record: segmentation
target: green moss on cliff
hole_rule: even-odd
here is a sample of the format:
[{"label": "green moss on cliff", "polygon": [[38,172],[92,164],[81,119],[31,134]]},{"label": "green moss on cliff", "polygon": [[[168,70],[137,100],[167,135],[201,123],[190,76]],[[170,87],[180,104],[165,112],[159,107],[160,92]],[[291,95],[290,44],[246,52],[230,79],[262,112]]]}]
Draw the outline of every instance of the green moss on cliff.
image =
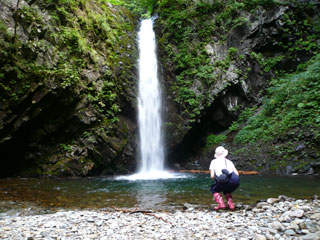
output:
[{"label": "green moss on cliff", "polygon": [[210,53],[205,50],[207,45],[213,41],[225,41],[227,33],[234,25],[244,21],[240,16],[240,10],[245,4],[231,1],[227,3],[224,1],[198,1],[194,2],[186,1],[160,1],[158,9],[160,20],[158,24],[162,26],[161,33],[162,37],[159,40],[159,45],[165,55],[165,64],[169,70],[173,66],[176,77],[175,81],[171,83],[171,91],[175,94],[175,99],[183,108],[185,112],[190,119],[190,122],[194,122],[199,116],[201,109],[211,104],[214,96],[207,94],[201,94],[204,90],[215,83],[228,68],[236,53],[234,51],[232,58],[227,54],[224,58],[212,63]]},{"label": "green moss on cliff", "polygon": [[135,14],[140,17],[144,18],[148,18],[152,15],[154,8],[155,5],[157,4],[158,0],[106,0],[106,1],[116,5],[119,5],[124,6],[130,10]]},{"label": "green moss on cliff", "polygon": [[235,141],[242,143],[271,140],[278,137],[284,137],[292,134],[296,139],[294,140],[300,140],[306,130],[313,136],[313,141],[318,142],[320,139],[320,55],[318,55],[304,65],[305,70],[301,70],[297,73],[287,75],[279,79],[275,79],[271,82],[271,86],[268,90],[268,94],[265,99],[261,111],[257,114],[250,117],[245,127],[241,129],[235,138]]},{"label": "green moss on cliff", "polygon": [[[215,96],[207,93],[207,89],[213,86],[219,81],[228,81],[225,74],[230,73],[244,79],[252,69],[239,68],[246,57],[233,46],[228,45],[227,38],[231,39],[230,33],[236,35],[235,30],[248,22],[250,16],[252,21],[258,21],[259,16],[269,10],[276,9],[282,6],[291,6],[276,24],[282,24],[282,30],[271,37],[269,43],[257,52],[253,50],[251,61],[257,61],[265,73],[277,74],[284,70],[294,69],[294,63],[284,67],[285,62],[294,62],[302,56],[316,54],[320,49],[318,42],[319,30],[319,17],[312,18],[309,14],[314,6],[312,2],[302,3],[294,1],[282,2],[270,0],[242,1],[222,1],[218,0],[212,1],[202,1],[172,0],[159,2],[157,11],[159,15],[158,23],[160,31],[159,46],[165,68],[177,77],[169,84],[176,101],[182,108],[184,116],[188,116],[190,122],[194,122],[199,116],[202,110],[212,103]],[[223,46],[228,49],[224,53],[219,51],[219,57],[215,56],[212,46]],[[233,68],[229,69],[232,64]]]},{"label": "green moss on cliff", "polygon": [[[16,12],[16,19],[28,33],[29,40],[23,43],[13,34],[9,34],[2,23],[1,59],[2,67],[0,74],[2,78],[2,88],[6,88],[7,95],[16,98],[23,96],[28,90],[28,79],[46,83],[47,85],[56,84],[63,89],[67,88],[78,93],[87,89],[94,98],[89,98],[99,110],[113,118],[119,111],[118,95],[122,92],[127,80],[118,73],[119,69],[124,72],[132,67],[132,62],[128,61],[126,56],[129,45],[133,45],[132,40],[126,33],[133,32],[135,26],[122,19],[127,17],[131,19],[131,15],[118,17],[104,2],[95,3],[88,1],[44,1],[40,3],[40,9],[49,11],[49,22],[42,18],[39,13],[33,5],[20,7]],[[107,91],[105,86],[96,93],[97,89],[93,92],[87,79],[83,79],[82,69],[100,68],[103,64],[105,69],[104,86],[112,85],[113,91]],[[50,50],[48,59],[42,61],[40,51]],[[15,83],[23,79],[21,86]],[[2,102],[8,99],[2,97]]]},{"label": "green moss on cliff", "polygon": [[[71,175],[77,175],[77,169],[84,169],[97,159],[93,156],[88,157],[89,147],[100,154],[103,149],[96,149],[100,143],[97,139],[93,139],[90,146],[86,146],[84,132],[99,136],[95,129],[104,129],[104,134],[120,139],[118,141],[126,143],[129,132],[124,137],[107,131],[116,126],[122,107],[132,101],[134,95],[136,62],[136,35],[137,19],[126,9],[113,6],[106,1],[45,0],[20,2],[16,9],[7,2],[5,6],[12,10],[12,14],[4,15],[7,19],[0,19],[0,123],[0,151],[4,160],[8,162],[8,166],[14,168],[14,161],[21,161],[21,165],[36,165],[37,170],[41,164],[44,174],[51,174],[59,175],[60,165],[66,165]],[[20,150],[17,156],[9,154],[12,147]],[[123,149],[113,149],[115,157]],[[83,152],[84,155],[74,155],[75,151]],[[112,139],[108,136],[107,141],[112,142]],[[19,171],[18,167],[12,171]],[[57,148],[60,152],[55,152]]]},{"label": "green moss on cliff", "polygon": [[232,124],[230,130],[237,131],[233,141],[230,145],[234,155],[246,160],[240,164],[251,169],[289,174],[294,173],[313,173],[314,169],[312,167],[320,156],[320,90],[320,55],[318,54],[309,61],[299,66],[296,72],[272,80],[271,85],[268,89],[262,105],[259,109],[247,109],[240,115],[240,119]]}]

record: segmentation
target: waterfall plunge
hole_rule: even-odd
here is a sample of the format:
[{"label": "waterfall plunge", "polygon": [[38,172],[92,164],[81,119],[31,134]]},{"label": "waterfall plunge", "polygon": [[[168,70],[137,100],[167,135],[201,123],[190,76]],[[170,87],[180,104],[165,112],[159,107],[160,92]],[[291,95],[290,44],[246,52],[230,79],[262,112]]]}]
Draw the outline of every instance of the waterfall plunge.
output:
[{"label": "waterfall plunge", "polygon": [[132,175],[130,179],[149,179],[168,178],[172,176],[171,174],[164,170],[164,153],[161,130],[161,95],[158,77],[155,34],[153,30],[153,23],[151,19],[145,19],[147,20],[142,20],[140,30],[138,35],[139,39],[139,87],[138,108],[139,114],[138,119],[140,143],[140,155],[141,161],[140,168],[137,174]]},{"label": "waterfall plunge", "polygon": [[165,170],[164,165],[164,151],[162,139],[161,122],[161,95],[158,77],[155,34],[153,30],[153,23],[151,19],[142,20],[140,30],[138,35],[139,39],[139,85],[138,108],[139,114],[138,119],[140,143],[140,158],[141,162],[138,173],[128,176],[120,176],[115,178],[119,180],[131,180],[180,178],[190,177],[184,174],[172,173]]},{"label": "waterfall plunge", "polygon": [[140,169],[140,173],[143,174],[153,171],[163,171],[164,160],[163,147],[161,135],[161,97],[158,78],[157,63],[157,59],[155,45],[155,35],[153,31],[152,21],[150,19],[146,20],[142,20],[141,27],[139,34],[139,95],[138,99],[139,121],[139,125],[140,147],[142,164]]}]

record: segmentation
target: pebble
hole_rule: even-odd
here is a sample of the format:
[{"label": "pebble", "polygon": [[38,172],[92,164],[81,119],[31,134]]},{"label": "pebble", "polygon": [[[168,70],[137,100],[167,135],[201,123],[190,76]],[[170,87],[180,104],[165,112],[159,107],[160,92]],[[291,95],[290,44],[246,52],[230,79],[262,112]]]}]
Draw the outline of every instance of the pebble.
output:
[{"label": "pebble", "polygon": [[295,235],[295,231],[294,231],[291,229],[287,229],[284,233],[285,235],[290,236],[291,236]]},{"label": "pebble", "polygon": [[296,210],[289,213],[290,217],[294,217],[301,218],[304,214],[304,210],[300,209],[298,210]]},{"label": "pebble", "polygon": [[62,239],[66,240],[79,239],[164,239],[226,239],[230,240],[239,239],[245,240],[250,239],[262,240],[277,239],[281,240],[292,239],[320,239],[320,223],[319,218],[320,200],[316,199],[312,201],[304,200],[296,200],[282,196],[275,199],[260,202],[252,206],[242,205],[233,211],[215,211],[211,209],[199,209],[187,204],[185,206],[186,210],[160,211],[154,211],[150,214],[139,212],[104,210],[61,210],[57,212],[45,214],[32,214],[28,215],[7,213],[0,213],[0,239]]},{"label": "pebble", "polygon": [[266,237],[263,235],[255,234],[254,237],[255,240],[266,240]]},{"label": "pebble", "polygon": [[302,237],[301,239],[306,240],[313,240],[320,239],[320,231],[315,233],[310,233]]},{"label": "pebble", "polygon": [[279,202],[279,199],[277,198],[268,198],[267,201],[267,203],[272,204]]},{"label": "pebble", "polygon": [[310,219],[312,219],[320,221],[320,213],[316,213],[312,215],[311,214]]}]

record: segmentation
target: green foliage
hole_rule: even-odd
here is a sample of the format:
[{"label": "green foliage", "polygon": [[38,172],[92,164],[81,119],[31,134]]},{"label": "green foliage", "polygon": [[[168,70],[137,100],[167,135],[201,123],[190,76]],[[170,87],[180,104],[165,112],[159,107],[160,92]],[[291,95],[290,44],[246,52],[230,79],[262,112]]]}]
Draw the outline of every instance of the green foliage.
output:
[{"label": "green foliage", "polygon": [[273,0],[243,0],[242,2],[245,8],[245,9],[250,10],[254,9],[259,6],[263,6],[267,8],[270,8],[278,5],[279,3],[279,1]]},{"label": "green foliage", "polygon": [[222,142],[226,139],[226,136],[224,135],[217,135],[211,134],[207,137],[206,142],[206,148],[207,148],[213,145],[218,144]]},{"label": "green foliage", "polygon": [[240,126],[239,122],[235,121],[230,125],[229,130],[232,131],[237,131],[238,130]]},{"label": "green foliage", "polygon": [[[157,9],[159,16],[159,23],[162,27],[159,42],[160,48],[164,50],[166,61],[164,66],[174,72],[176,79],[172,84],[171,88],[179,104],[185,112],[197,118],[199,114],[193,114],[195,109],[201,109],[211,102],[214,97],[207,94],[198,94],[205,89],[214,85],[216,81],[223,78],[231,64],[242,61],[246,56],[240,54],[236,48],[230,47],[226,55],[218,60],[212,61],[214,57],[204,50],[208,46],[212,46],[220,42],[225,42],[230,31],[248,21],[243,13],[247,12],[256,15],[268,10],[282,5],[286,6],[290,3],[273,0],[252,0],[237,1],[229,0],[225,1],[219,0],[210,1],[206,0],[193,1],[183,0],[163,0],[158,2]],[[277,37],[271,40],[265,52],[252,52],[251,57],[258,62],[263,71],[272,75],[282,73],[282,69],[288,67],[283,65],[284,62],[294,62],[305,53],[310,56],[320,52],[318,41],[320,33],[320,21],[318,17],[310,17],[305,9],[312,9],[312,3],[308,1],[293,1],[289,4],[292,5],[281,18],[283,25]],[[234,72],[245,79],[247,73],[236,68]],[[270,46],[279,49],[281,53],[267,50]],[[190,88],[193,93],[186,94],[186,88]]]},{"label": "green foliage", "polygon": [[60,146],[63,150],[68,152],[72,152],[72,146],[70,145],[64,144],[60,144]]},{"label": "green foliage", "polygon": [[[19,104],[19,102],[31,88],[39,83],[49,86],[54,86],[70,92],[70,97],[75,97],[79,94],[88,94],[88,98],[99,111],[112,121],[117,121],[119,110],[119,93],[122,92],[127,80],[126,74],[132,66],[128,63],[129,59],[125,46],[132,43],[132,38],[126,33],[133,32],[135,25],[128,21],[122,21],[133,16],[128,13],[121,12],[115,8],[110,9],[107,1],[101,0],[95,1],[57,0],[46,0],[38,2],[40,10],[32,5],[28,6],[23,6],[16,11],[15,18],[18,24],[28,29],[29,40],[25,42],[20,42],[15,35],[8,32],[5,24],[0,21],[0,89],[2,93],[0,97],[0,104],[11,105]],[[105,75],[100,77],[103,82],[103,88],[89,86],[82,70],[101,68],[102,64],[106,68]],[[44,19],[41,14],[41,10],[49,11],[50,18]],[[47,62],[40,58],[47,52],[48,57]],[[119,74],[119,62],[124,64]]]},{"label": "green foliage", "polygon": [[105,0],[103,1],[109,2],[115,5],[119,5],[124,6],[140,17],[147,18],[151,17],[154,8],[158,1],[156,0]]},{"label": "green foliage", "polygon": [[269,52],[259,53],[251,52],[251,57],[257,61],[265,72],[273,71],[276,75],[284,60],[287,62],[292,61],[294,63],[301,54],[314,55],[320,52],[320,45],[318,44],[320,32],[320,19],[319,15],[312,18],[306,14],[306,9],[312,7],[312,2],[294,2],[296,8],[295,12],[291,11],[287,11],[281,18],[283,25],[281,35],[277,40],[273,40],[272,45],[277,48],[282,48],[283,55],[275,54],[271,51]]},{"label": "green foliage", "polygon": [[0,88],[1,92],[0,97],[0,104],[7,105],[9,101],[16,102],[21,98],[26,91],[28,91],[31,85],[32,75],[29,71],[30,67],[30,61],[24,59],[20,59],[19,53],[19,49],[21,49],[21,44],[17,41],[15,36],[14,36],[8,32],[6,26],[0,20],[0,81]]},{"label": "green foliage", "polygon": [[273,57],[265,57],[262,53],[258,53],[252,52],[250,54],[251,58],[255,59],[262,67],[265,72],[268,72],[273,69],[277,66],[277,64],[281,63],[281,61],[286,57],[282,55],[278,55]]},{"label": "green foliage", "polygon": [[[204,50],[208,44],[212,45],[213,36],[220,41],[224,41],[230,29],[247,21],[248,19],[241,16],[240,11],[249,9],[253,10],[259,6],[258,1],[253,5],[250,1],[245,2],[214,0],[216,1],[203,1],[172,0],[170,1],[166,0],[164,1],[159,1],[157,11],[161,15],[160,20],[163,27],[162,31],[163,37],[159,40],[159,44],[165,51],[168,57],[171,61],[167,63],[169,68],[175,66],[176,81],[172,83],[172,89],[176,94],[176,101],[184,108],[184,112],[188,113],[192,123],[200,114],[199,109],[212,101],[213,97],[207,94],[199,95],[197,89],[200,90],[211,86],[226,73],[231,63],[237,59],[238,49],[230,47],[224,59],[213,62],[209,61],[212,57]],[[261,4],[274,1],[261,1]],[[202,27],[194,27],[200,25]],[[186,88],[190,89],[188,92]]]},{"label": "green foliage", "polygon": [[97,94],[96,95],[94,90],[92,92],[93,88],[89,88],[90,92],[88,95],[88,99],[92,102],[98,111],[105,114],[112,122],[115,122],[119,120],[118,118],[118,114],[120,111],[120,109],[116,101],[117,99],[117,95],[114,90],[115,85],[114,83],[105,81],[101,91]]},{"label": "green foliage", "polygon": [[228,57],[232,59],[232,58],[236,58],[235,57],[238,52],[238,49],[233,47],[232,47],[230,48],[229,48],[227,53]]},{"label": "green foliage", "polygon": [[267,141],[289,133],[298,133],[300,129],[306,128],[313,133],[316,138],[319,138],[320,134],[320,54],[308,62],[308,66],[306,70],[292,74],[289,74],[281,78],[273,80],[269,89],[268,90],[268,96],[265,100],[261,111],[255,115],[249,118],[246,126],[240,130],[235,139],[236,142],[246,143],[260,141]]},{"label": "green foliage", "polygon": [[256,110],[256,107],[251,107],[253,108],[247,108],[242,111],[239,116],[238,120],[233,122],[229,128],[230,131],[235,131],[239,130],[241,125],[245,123],[251,116],[253,116]]}]

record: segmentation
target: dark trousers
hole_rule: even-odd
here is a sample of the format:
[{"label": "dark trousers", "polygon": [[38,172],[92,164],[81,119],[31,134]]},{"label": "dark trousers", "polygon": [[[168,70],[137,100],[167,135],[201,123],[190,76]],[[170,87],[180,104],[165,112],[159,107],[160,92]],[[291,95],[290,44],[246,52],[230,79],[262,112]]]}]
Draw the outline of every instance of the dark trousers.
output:
[{"label": "dark trousers", "polygon": [[239,176],[234,173],[232,173],[231,177],[228,182],[224,183],[217,183],[215,180],[215,182],[210,188],[211,193],[213,194],[217,192],[223,192],[223,194],[230,193],[231,193],[236,190],[239,186],[240,184],[240,180]]}]

